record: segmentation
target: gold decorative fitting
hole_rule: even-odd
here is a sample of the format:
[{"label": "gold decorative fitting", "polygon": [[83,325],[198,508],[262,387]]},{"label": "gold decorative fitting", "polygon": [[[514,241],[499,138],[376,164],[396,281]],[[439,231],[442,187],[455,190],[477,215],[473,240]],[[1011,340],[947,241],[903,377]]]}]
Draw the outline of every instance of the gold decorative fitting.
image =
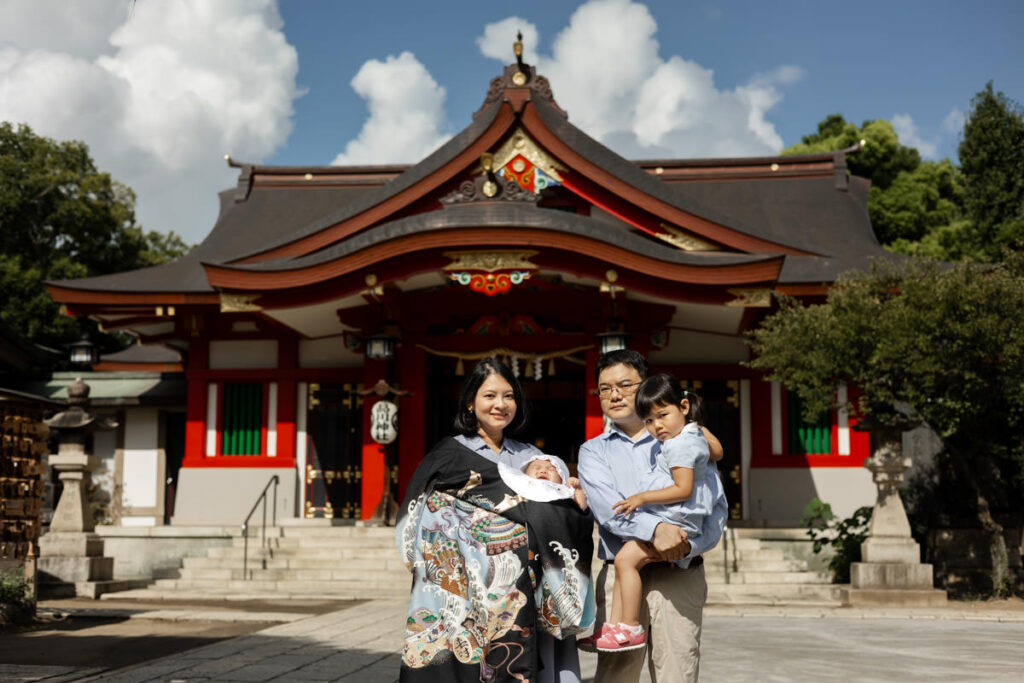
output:
[{"label": "gold decorative fitting", "polygon": [[538,251],[508,250],[496,250],[492,251],[471,251],[443,252],[444,256],[452,260],[450,264],[444,267],[443,271],[457,271],[468,270],[490,272],[495,272],[501,270],[536,270],[539,268],[528,260],[532,257],[537,255]]},{"label": "gold decorative fitting", "polygon": [[728,289],[727,292],[738,298],[726,302],[726,306],[763,307],[770,307],[771,303],[771,289]]},{"label": "gold decorative fitting", "polygon": [[311,411],[315,408],[320,405],[320,400],[315,396],[320,389],[319,383],[311,383],[308,385],[307,400],[307,410]]},{"label": "gold decorative fitting", "polygon": [[544,172],[558,182],[562,182],[561,172],[568,170],[538,145],[520,128],[515,131],[493,154],[493,169],[501,169],[512,160],[515,156],[520,154],[537,167],[544,170]]},{"label": "gold decorative fitting", "polygon": [[497,184],[492,181],[488,180],[483,184],[482,189],[483,194],[487,197],[493,197],[496,195],[498,188]]},{"label": "gold decorative fitting", "polygon": [[313,179],[313,177],[314,177],[312,173],[307,173],[304,175],[304,179],[308,181]]},{"label": "gold decorative fitting", "polygon": [[655,168],[655,174],[660,175],[664,173],[664,168],[659,166]]},{"label": "gold decorative fitting", "polygon": [[527,77],[522,71],[518,71],[513,74],[512,79],[513,83],[518,86],[524,86],[527,81]]},{"label": "gold decorative fitting", "polygon": [[166,311],[167,315],[170,316],[174,316],[175,314],[175,307],[173,306],[167,306]]},{"label": "gold decorative fitting", "polygon": [[692,236],[676,228],[665,223],[661,223],[660,227],[667,232],[657,233],[657,237],[682,250],[687,251],[711,251],[716,250],[715,246]]},{"label": "gold decorative fitting", "polygon": [[728,380],[726,384],[729,390],[729,394],[726,399],[726,402],[734,407],[739,407],[739,380]]},{"label": "gold decorative fitting", "polygon": [[482,170],[489,173],[493,168],[493,154],[485,152],[481,154],[480,159],[480,165]]},{"label": "gold decorative fitting", "polygon": [[779,170],[779,164],[777,163],[772,163],[770,167],[771,171],[775,172]]},{"label": "gold decorative fitting", "polygon": [[261,294],[242,294],[228,293],[220,292],[220,312],[225,313],[261,311],[263,308],[254,302],[260,298]]},{"label": "gold decorative fitting", "polygon": [[[310,464],[306,464],[306,475],[305,480],[307,485],[311,485],[316,478],[319,470],[315,470]],[[307,500],[307,508],[310,504]]]},{"label": "gold decorative fitting", "polygon": [[606,270],[605,277],[609,283],[615,283],[619,277],[617,271],[613,269]]}]

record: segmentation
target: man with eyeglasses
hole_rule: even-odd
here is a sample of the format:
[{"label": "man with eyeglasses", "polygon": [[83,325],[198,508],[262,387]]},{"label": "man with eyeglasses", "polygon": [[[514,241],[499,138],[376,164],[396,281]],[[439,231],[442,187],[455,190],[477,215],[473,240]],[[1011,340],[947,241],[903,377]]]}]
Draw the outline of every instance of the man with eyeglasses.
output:
[{"label": "man with eyeglasses", "polygon": [[[643,569],[644,603],[640,621],[647,631],[652,679],[660,683],[697,680],[699,672],[699,649],[703,607],[708,595],[702,555],[719,543],[728,512],[724,501],[717,503],[711,514],[703,520],[701,536],[691,543],[683,529],[640,509],[629,515],[615,515],[612,504],[649,488],[646,477],[655,469],[656,444],[660,443],[649,434],[635,409],[635,393],[648,372],[647,361],[638,352],[625,349],[602,354],[595,371],[602,410],[613,428],[581,445],[578,469],[580,481],[599,526],[599,557],[606,561],[595,582],[598,606],[598,625],[604,621],[605,606],[610,607],[614,575],[613,558],[626,540],[648,541],[663,560]],[[645,655],[643,648],[624,652],[600,653],[594,683],[617,683],[639,680]],[[704,428],[713,459],[722,456],[720,442]]]}]

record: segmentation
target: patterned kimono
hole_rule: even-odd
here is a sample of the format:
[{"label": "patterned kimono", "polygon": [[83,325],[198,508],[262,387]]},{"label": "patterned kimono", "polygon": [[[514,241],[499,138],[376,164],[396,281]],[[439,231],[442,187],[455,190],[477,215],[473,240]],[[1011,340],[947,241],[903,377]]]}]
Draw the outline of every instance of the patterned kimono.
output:
[{"label": "patterned kimono", "polygon": [[515,681],[536,682],[539,663],[536,634],[540,631],[561,638],[574,635],[593,624],[595,608],[589,573],[592,555],[592,517],[568,500],[542,503],[523,500],[502,482],[496,465],[451,438],[443,440],[416,469],[395,531],[402,556],[414,575],[403,653],[401,681]]}]

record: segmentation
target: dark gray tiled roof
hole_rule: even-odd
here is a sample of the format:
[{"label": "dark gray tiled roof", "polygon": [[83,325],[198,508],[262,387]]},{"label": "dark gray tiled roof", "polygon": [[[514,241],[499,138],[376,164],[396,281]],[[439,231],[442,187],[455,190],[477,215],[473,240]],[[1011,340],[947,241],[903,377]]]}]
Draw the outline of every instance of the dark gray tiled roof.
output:
[{"label": "dark gray tiled roof", "polygon": [[397,238],[419,233],[487,227],[538,228],[554,232],[584,236],[668,263],[709,267],[753,263],[778,257],[774,254],[750,254],[730,252],[687,252],[636,234],[618,225],[553,209],[539,208],[529,202],[480,202],[453,206],[437,211],[418,214],[380,225],[317,252],[299,258],[272,260],[225,266],[233,269],[255,272],[281,272],[319,265]]}]

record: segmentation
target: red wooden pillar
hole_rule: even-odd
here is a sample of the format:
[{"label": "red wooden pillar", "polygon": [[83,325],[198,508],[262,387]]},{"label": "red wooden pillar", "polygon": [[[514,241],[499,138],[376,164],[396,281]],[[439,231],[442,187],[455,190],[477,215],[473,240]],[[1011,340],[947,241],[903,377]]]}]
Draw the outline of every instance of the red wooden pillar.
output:
[{"label": "red wooden pillar", "polygon": [[399,450],[398,457],[399,477],[397,497],[400,505],[405,496],[405,491],[414,471],[424,456],[426,448],[434,444],[425,444],[427,393],[428,393],[426,352],[412,343],[403,344],[400,388],[413,393],[400,399],[399,422]]},{"label": "red wooden pillar", "polygon": [[[594,391],[587,390],[585,394],[585,439],[589,440],[601,434],[604,429],[604,418],[599,398]],[[585,378],[586,386],[592,389],[596,389],[595,373],[600,352],[596,346],[586,351],[586,365]]]},{"label": "red wooden pillar", "polygon": [[190,467],[201,466],[205,453],[206,413],[207,409],[207,382],[202,372],[208,368],[208,342],[204,339],[191,339],[188,357],[186,423],[185,452],[181,467]]},{"label": "red wooden pillar", "polygon": [[298,342],[295,338],[280,340],[279,345],[279,356],[278,365],[279,369],[277,423],[277,456],[285,460],[294,461],[296,454],[295,442],[296,436],[297,382],[293,372],[297,365]]},{"label": "red wooden pillar", "polygon": [[[360,517],[365,520],[371,517],[383,494],[385,481],[385,466],[384,447],[373,440],[370,433],[371,420],[370,416],[372,407],[381,398],[375,394],[364,396],[362,418],[362,448]],[[387,361],[364,358],[362,383],[364,388],[371,388],[379,379],[387,379]]]}]

